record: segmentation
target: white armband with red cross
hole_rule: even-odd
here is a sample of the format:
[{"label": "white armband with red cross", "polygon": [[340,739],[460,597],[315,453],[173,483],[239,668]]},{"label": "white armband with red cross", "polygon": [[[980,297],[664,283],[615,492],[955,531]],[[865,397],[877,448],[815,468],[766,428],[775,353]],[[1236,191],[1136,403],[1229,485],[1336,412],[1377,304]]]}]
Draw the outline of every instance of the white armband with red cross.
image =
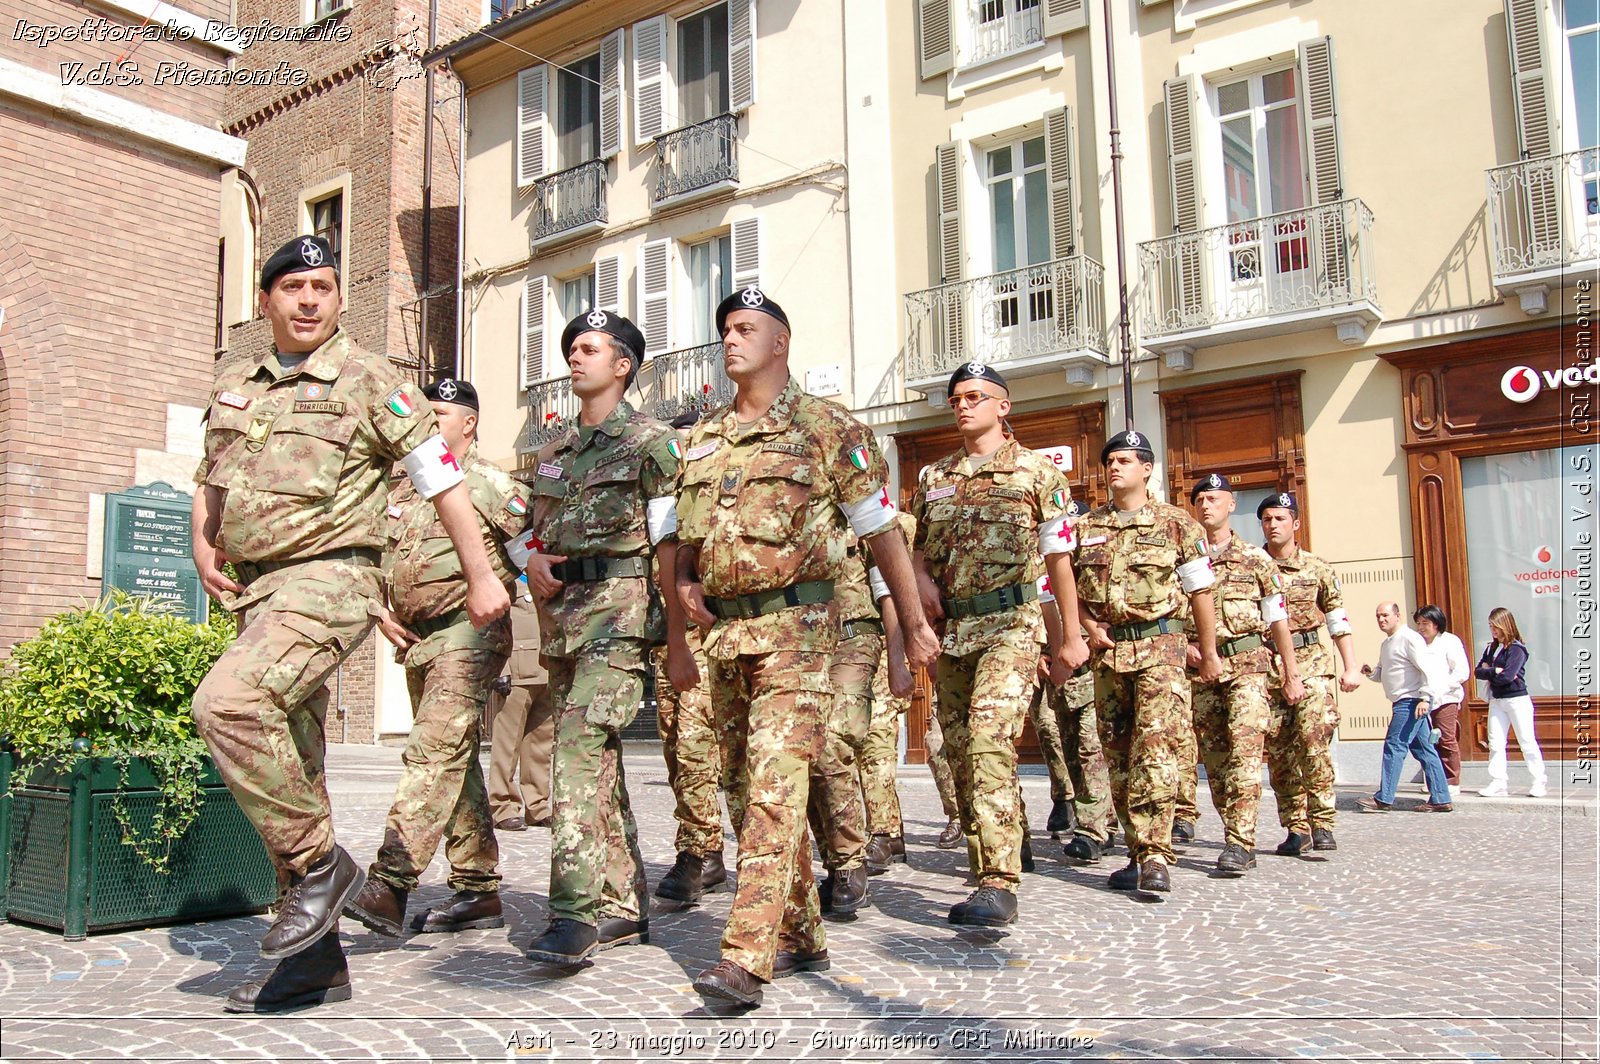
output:
[{"label": "white armband with red cross", "polygon": [[462,482],[465,476],[456,458],[449,450],[441,435],[436,434],[429,437],[403,458],[402,464],[413,485],[424,500],[431,499],[442,492]]},{"label": "white armband with red cross", "polygon": [[1216,580],[1209,556],[1201,556],[1178,566],[1176,572],[1185,595],[1211,588]]},{"label": "white armband with red cross", "polygon": [[1041,525],[1038,533],[1040,553],[1046,555],[1068,553],[1076,549],[1077,543],[1074,528],[1067,516],[1063,514]]},{"label": "white armband with red cross", "polygon": [[1334,637],[1351,634],[1352,628],[1344,608],[1337,608],[1327,612],[1325,619],[1329,633]]},{"label": "white armband with red cross", "polygon": [[671,496],[649,499],[646,505],[647,529],[649,539],[652,545],[657,544],[667,536],[677,532],[676,498]]},{"label": "white armband with red cross", "polygon": [[840,504],[840,508],[858,538],[864,538],[880,532],[895,521],[896,509],[886,487],[856,502]]},{"label": "white armband with red cross", "polygon": [[1038,601],[1042,604],[1054,602],[1055,598],[1049,576],[1044,574],[1036,581],[1037,597]]},{"label": "white armband with red cross", "polygon": [[542,541],[536,537],[530,529],[503,544],[507,554],[518,570],[525,570],[529,559],[533,554],[542,552],[544,545]]},{"label": "white armband with red cross", "polygon": [[1274,593],[1260,599],[1260,609],[1263,621],[1269,625],[1281,620],[1287,620],[1288,615],[1286,610],[1284,597],[1282,593]]},{"label": "white armband with red cross", "polygon": [[868,571],[868,580],[872,598],[875,603],[891,595],[891,591],[883,577],[880,569],[876,566],[871,566]]}]

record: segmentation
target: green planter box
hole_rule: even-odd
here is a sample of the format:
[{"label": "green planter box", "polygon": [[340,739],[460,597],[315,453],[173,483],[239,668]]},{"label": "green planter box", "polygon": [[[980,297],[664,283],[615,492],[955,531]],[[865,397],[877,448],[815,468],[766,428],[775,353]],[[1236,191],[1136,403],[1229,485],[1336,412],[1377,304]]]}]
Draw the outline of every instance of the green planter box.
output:
[{"label": "green planter box", "polygon": [[5,922],[7,914],[7,905],[9,874],[10,831],[12,804],[10,789],[10,779],[14,764],[13,754],[0,743],[0,922]]},{"label": "green planter box", "polygon": [[121,789],[117,764],[110,759],[84,758],[71,767],[43,767],[9,792],[9,828],[0,821],[0,839],[9,831],[8,845],[0,853],[0,894],[6,914],[13,919],[62,930],[67,940],[81,939],[89,932],[263,912],[277,894],[277,877],[262,842],[207,759],[202,785],[204,797],[197,820],[172,847],[169,873],[157,873],[123,842],[112,804],[119,789],[131,823],[137,831],[147,830],[157,809],[156,781],[142,761],[131,764],[127,789]]}]

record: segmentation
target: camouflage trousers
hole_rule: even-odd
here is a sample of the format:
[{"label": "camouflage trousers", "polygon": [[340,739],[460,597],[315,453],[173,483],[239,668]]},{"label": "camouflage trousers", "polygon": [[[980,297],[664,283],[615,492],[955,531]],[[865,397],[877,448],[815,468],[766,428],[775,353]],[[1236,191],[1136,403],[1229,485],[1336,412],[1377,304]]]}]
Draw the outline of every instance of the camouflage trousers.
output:
[{"label": "camouflage trousers", "polygon": [[278,871],[280,884],[303,875],[334,848],[335,840],[324,776],[324,723],[330,697],[324,681],[367,634],[373,623],[366,606],[380,597],[379,569],[349,562],[308,562],[271,574],[281,586],[240,614],[238,638],[218,659],[194,693],[191,714],[224,782],[261,838]]},{"label": "camouflage trousers", "polygon": [[[1198,787],[1198,763],[1200,756],[1198,725],[1197,719],[1191,729],[1180,738],[1182,744],[1178,756],[1179,786],[1174,805],[1174,820],[1195,823],[1200,817],[1197,803]],[[1195,677],[1186,671],[1185,675],[1191,689],[1191,705],[1198,687]]]},{"label": "camouflage trousers", "polygon": [[551,916],[593,925],[606,918],[641,919],[648,912],[643,864],[625,781],[619,731],[631,720],[643,695],[647,649],[640,640],[618,639],[586,642],[573,657],[547,656],[548,684],[556,721],[551,790],[552,822],[549,909]]},{"label": "camouflage trousers", "polygon": [[831,701],[830,654],[810,651],[780,651],[769,654],[710,660],[711,698],[720,736],[724,787],[730,797],[729,810],[738,839],[737,888],[721,941],[721,955],[761,979],[770,982],[777,950],[813,951],[826,948],[805,820],[811,765],[822,753],[826,715]]},{"label": "camouflage trousers", "polygon": [[1043,683],[1036,687],[1028,712],[1046,765],[1050,786],[1051,802],[1069,801],[1075,796],[1063,748],[1063,740],[1049,690],[1054,685]]},{"label": "camouflage trousers", "polygon": [[499,890],[498,851],[479,753],[481,717],[491,681],[503,670],[507,654],[482,648],[445,650],[422,666],[405,669],[414,722],[402,758],[402,773],[389,814],[383,841],[369,874],[402,891],[413,891],[443,840],[450,869],[449,886],[456,891],[490,892]]},{"label": "camouflage trousers", "polygon": [[901,717],[909,707],[909,699],[894,698],[888,689],[886,656],[881,656],[874,682],[871,721],[859,764],[862,795],[865,807],[868,834],[903,835],[903,819],[896,786],[899,746],[899,725]]},{"label": "camouflage trousers", "polygon": [[963,833],[969,837],[969,854],[979,886],[992,886],[1015,892],[1020,881],[1022,844],[1026,828],[1020,799],[1015,742],[1029,707],[1038,658],[1038,646],[1026,632],[965,656],[940,655],[936,667],[939,721],[953,779]]},{"label": "camouflage trousers", "polygon": [[1307,693],[1301,702],[1291,705],[1283,700],[1281,689],[1271,690],[1271,720],[1266,748],[1271,785],[1277,797],[1279,822],[1286,830],[1308,835],[1312,829],[1333,830],[1335,819],[1334,769],[1330,745],[1339,721],[1336,696],[1337,682],[1333,676],[1302,676]]},{"label": "camouflage trousers", "polygon": [[660,646],[653,654],[656,683],[658,726],[669,785],[675,800],[674,814],[677,824],[674,850],[702,856],[723,851],[722,813],[717,799],[721,767],[715,722],[711,708],[708,665],[702,649],[694,647],[694,658],[702,679],[700,684],[684,695],[673,689],[666,672],[666,649]]},{"label": "camouflage trousers", "polygon": [[858,767],[871,724],[873,683],[885,639],[877,633],[860,633],[841,639],[831,659],[830,679],[833,695],[826,718],[823,750],[811,768],[808,820],[822,854],[824,865],[831,871],[851,870],[864,864],[867,827]]},{"label": "camouflage trousers", "polygon": [[1112,798],[1132,859],[1139,864],[1152,859],[1170,865],[1175,861],[1171,840],[1174,807],[1179,785],[1179,763],[1185,743],[1192,741],[1190,687],[1181,665],[1157,664],[1135,672],[1119,673],[1103,665],[1095,666],[1095,696],[1101,739],[1106,758]]},{"label": "camouflage trousers", "polygon": [[1072,787],[1072,798],[1078,823],[1076,832],[1101,843],[1107,841],[1112,805],[1108,772],[1099,734],[1092,673],[1085,673],[1052,690],[1050,696],[1055,712],[1064,755]]},{"label": "camouflage trousers", "polygon": [[946,818],[959,819],[959,805],[957,800],[955,782],[950,766],[943,734],[938,721],[937,703],[929,719],[925,740],[928,753],[928,763]]},{"label": "camouflage trousers", "polygon": [[1194,730],[1206,769],[1212,801],[1224,824],[1225,842],[1242,846],[1247,852],[1254,849],[1261,792],[1261,771],[1266,731],[1270,716],[1267,673],[1248,673],[1214,684],[1193,684]]}]

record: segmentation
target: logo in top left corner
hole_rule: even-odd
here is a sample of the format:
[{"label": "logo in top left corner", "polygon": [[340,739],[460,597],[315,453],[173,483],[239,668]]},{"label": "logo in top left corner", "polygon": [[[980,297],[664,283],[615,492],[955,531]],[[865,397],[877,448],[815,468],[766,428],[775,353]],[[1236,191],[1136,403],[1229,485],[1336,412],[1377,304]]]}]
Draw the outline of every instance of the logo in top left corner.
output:
[{"label": "logo in top left corner", "polygon": [[318,267],[322,265],[324,260],[323,252],[316,242],[309,238],[301,240],[300,251],[303,262],[310,267]]},{"label": "logo in top left corner", "polygon": [[1506,398],[1517,403],[1526,403],[1537,397],[1541,390],[1541,383],[1538,373],[1529,367],[1518,365],[1511,368],[1502,375],[1500,389]]}]

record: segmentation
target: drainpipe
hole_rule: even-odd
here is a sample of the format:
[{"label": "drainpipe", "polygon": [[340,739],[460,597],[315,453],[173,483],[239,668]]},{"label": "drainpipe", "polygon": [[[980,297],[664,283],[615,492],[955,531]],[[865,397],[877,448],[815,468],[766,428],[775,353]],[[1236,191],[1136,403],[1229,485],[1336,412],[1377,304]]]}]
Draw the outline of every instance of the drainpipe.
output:
[{"label": "drainpipe", "polygon": [[[433,136],[435,76],[433,67],[429,66],[425,72],[425,120],[424,165],[421,208],[422,212],[421,254],[422,260],[419,359],[419,385],[426,386],[431,370],[429,352],[429,335],[431,292],[432,208]],[[429,0],[428,49],[431,53],[437,42],[437,0]]]},{"label": "drainpipe", "polygon": [[1122,154],[1118,116],[1117,89],[1112,26],[1112,0],[1104,0],[1104,29],[1107,59],[1109,114],[1117,273],[1119,304],[1119,332],[1125,431],[1133,429],[1133,392],[1128,292],[1125,257],[1124,218],[1122,187]]},{"label": "drainpipe", "polygon": [[455,287],[456,313],[456,329],[453,376],[460,378],[463,372],[465,324],[464,315],[464,301],[465,171],[465,139],[467,131],[467,105],[465,84],[454,70],[451,60],[446,59],[445,64],[457,86],[459,119],[457,148],[458,168],[457,228],[457,245]]}]

